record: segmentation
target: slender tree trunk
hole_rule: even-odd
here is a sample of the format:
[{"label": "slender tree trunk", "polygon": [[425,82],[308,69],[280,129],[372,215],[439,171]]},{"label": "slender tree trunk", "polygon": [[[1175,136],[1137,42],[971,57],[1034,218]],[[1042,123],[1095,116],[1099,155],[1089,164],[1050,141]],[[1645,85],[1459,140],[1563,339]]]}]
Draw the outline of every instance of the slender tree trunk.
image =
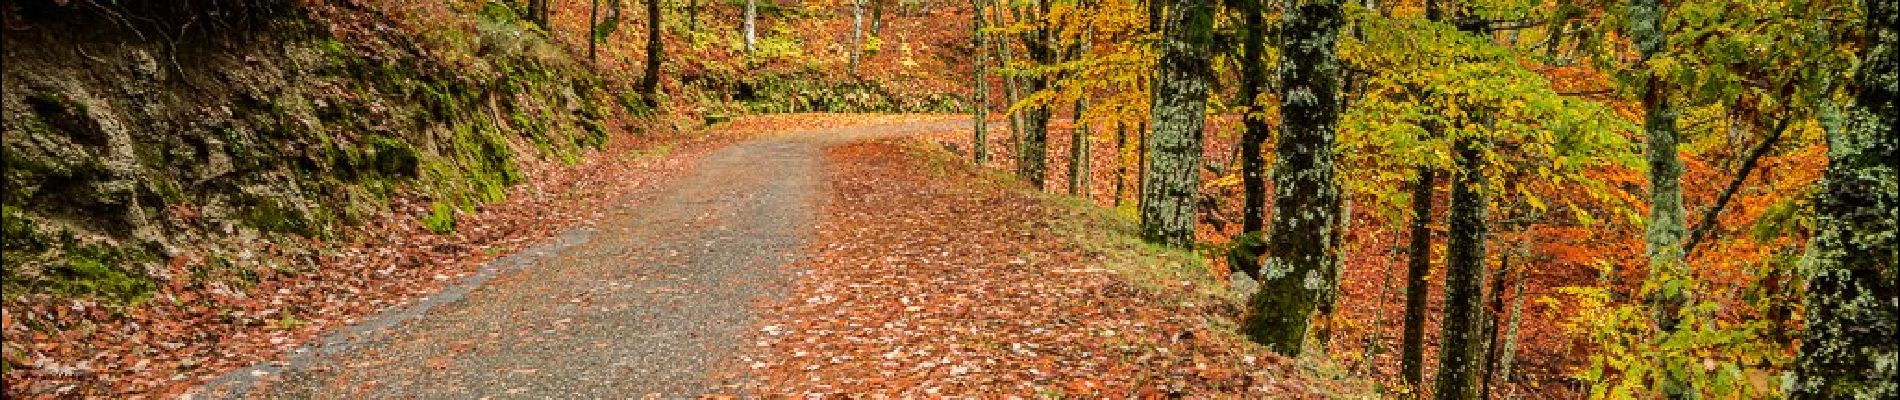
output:
[{"label": "slender tree trunk", "polygon": [[[1518,338],[1524,294],[1524,285],[1525,277],[1523,271],[1519,271],[1513,282],[1513,295],[1503,341],[1496,373],[1496,377],[1504,382],[1510,382],[1518,345]],[[1522,248],[1521,242],[1517,251],[1521,254]]]},{"label": "slender tree trunk", "polygon": [[974,132],[973,154],[975,164],[979,166],[987,164],[989,157],[987,122],[989,107],[988,101],[989,89],[985,68],[985,55],[983,3],[986,0],[972,0],[973,11],[972,15],[973,75],[975,82],[975,89],[973,94]]},{"label": "slender tree trunk", "polygon": [[1778,143],[1791,119],[1783,118],[1772,129],[1766,138],[1746,155],[1735,176],[1719,195],[1714,205],[1705,210],[1699,221],[1690,231],[1689,239],[1683,245],[1683,253],[1685,257],[1692,254],[1717,223],[1716,219],[1750,175],[1760,159]]},{"label": "slender tree trunk", "polygon": [[1809,250],[1806,331],[1796,363],[1791,399],[1900,399],[1900,340],[1900,291],[1900,221],[1900,133],[1896,132],[1895,121],[1900,120],[1900,35],[1900,2],[1889,0],[1865,0],[1867,46],[1863,47],[1853,102],[1831,113],[1847,121],[1828,125],[1828,165],[1823,178],[1823,193],[1816,198],[1816,231]]},{"label": "slender tree trunk", "polygon": [[744,48],[748,54],[756,50],[756,44],[757,40],[756,31],[757,9],[756,4],[758,0],[745,0],[744,14],[742,24]]},{"label": "slender tree trunk", "polygon": [[597,44],[599,40],[598,29],[598,20],[600,0],[593,0],[589,15],[588,42],[588,58],[590,65],[597,63]]},{"label": "slender tree trunk", "polygon": [[1341,67],[1334,51],[1343,19],[1340,3],[1336,0],[1317,0],[1298,3],[1283,15],[1280,76],[1282,128],[1276,150],[1277,156],[1273,176],[1275,190],[1266,264],[1263,269],[1261,290],[1249,300],[1249,308],[1242,320],[1242,331],[1252,339],[1279,353],[1296,357],[1301,351],[1316,303],[1334,286],[1329,271],[1335,264],[1338,248],[1332,229],[1338,228],[1340,194],[1334,174],[1334,146]]},{"label": "slender tree trunk", "polygon": [[661,13],[660,0],[647,0],[647,56],[645,68],[645,75],[641,84],[642,92],[645,96],[649,106],[657,107],[659,103],[659,94],[660,68],[664,51],[661,33]]},{"label": "slender tree trunk", "polygon": [[1511,264],[1511,254],[1503,251],[1500,258],[1500,268],[1492,279],[1491,289],[1486,293],[1488,304],[1483,332],[1488,337],[1483,354],[1484,369],[1479,373],[1483,381],[1478,393],[1488,396],[1494,386],[1495,373],[1498,365],[1501,343],[1501,329],[1504,315],[1504,293],[1507,281],[1513,272]]},{"label": "slender tree trunk", "polygon": [[1195,239],[1195,203],[1199,190],[1202,141],[1207,95],[1213,72],[1208,60],[1213,34],[1213,4],[1198,0],[1173,0],[1173,13],[1167,17],[1158,69],[1154,79],[1154,104],[1151,114],[1153,129],[1149,145],[1152,156],[1144,166],[1147,173],[1140,213],[1142,234],[1145,240],[1176,248],[1191,248]]},{"label": "slender tree trunk", "polygon": [[[1018,79],[1010,74],[1003,74],[1002,78],[1004,85],[1006,102],[1005,107],[1005,115],[1009,122],[1010,141],[1012,145],[1012,150],[1020,160],[1020,156],[1023,151],[1023,134],[1024,126],[1023,117],[1013,109],[1020,98]],[[999,68],[1006,71],[1011,70],[1013,59],[1011,53],[1010,36],[1005,35],[995,42]],[[1006,12],[1010,5],[1005,2],[999,2],[991,7],[995,21],[993,26],[1002,27],[1009,26]]]},{"label": "slender tree trunk", "polygon": [[[1029,107],[1023,114],[1023,131],[1021,152],[1018,159],[1017,175],[1038,190],[1048,189],[1046,179],[1048,168],[1048,123],[1054,113],[1051,107],[1039,104]],[[1026,54],[1039,66],[1054,65],[1058,61],[1053,27],[1046,23],[1039,23],[1023,40]],[[1039,93],[1051,87],[1052,79],[1048,74],[1038,74],[1027,79],[1027,93]],[[1024,20],[1041,21],[1041,17],[1049,15],[1050,2],[1038,1],[1030,9],[1033,15],[1024,16]]]},{"label": "slender tree trunk", "polygon": [[1090,133],[1087,125],[1082,118],[1088,106],[1088,99],[1078,99],[1075,105],[1074,126],[1072,130],[1070,152],[1071,157],[1069,183],[1069,194],[1089,198],[1092,171],[1091,162]]},{"label": "slender tree trunk", "polygon": [[1401,374],[1406,384],[1416,388],[1421,387],[1424,350],[1424,336],[1430,287],[1429,275],[1431,266],[1431,229],[1436,172],[1430,167],[1417,167],[1417,174],[1412,193],[1414,217],[1410,231],[1410,243],[1407,275],[1406,304],[1401,354]]},{"label": "slender tree trunk", "polygon": [[[1429,276],[1431,268],[1432,226],[1437,170],[1430,166],[1418,166],[1412,194],[1414,218],[1410,233],[1405,324],[1402,341],[1401,358],[1401,374],[1406,384],[1416,389],[1423,389],[1424,336],[1430,292]],[[1425,11],[1427,19],[1434,22],[1442,22],[1443,13],[1438,0],[1425,0]],[[1426,128],[1436,135],[1439,130],[1437,124],[1428,124]]]},{"label": "slender tree trunk", "polygon": [[863,33],[865,0],[853,0],[852,5],[853,16],[852,33],[849,54],[849,64],[848,68],[849,72],[852,76],[857,76],[863,43]]},{"label": "slender tree trunk", "polygon": [[1148,169],[1146,168],[1150,143],[1149,130],[1150,122],[1144,119],[1136,131],[1138,137],[1136,149],[1137,154],[1136,191],[1134,198],[1136,202],[1136,209],[1140,210],[1143,206],[1148,191],[1147,180]]},{"label": "slender tree trunk", "polygon": [[1240,96],[1246,111],[1240,145],[1243,192],[1242,232],[1258,232],[1265,229],[1264,219],[1266,192],[1263,146],[1269,135],[1264,107],[1259,106],[1258,97],[1266,85],[1268,70],[1265,64],[1265,43],[1264,0],[1248,0],[1239,12],[1244,14],[1245,36],[1242,44],[1244,55],[1241,61],[1242,82],[1240,88]]},{"label": "slender tree trunk", "polygon": [[699,5],[700,0],[689,0],[688,7],[688,33],[697,32]]},{"label": "slender tree trunk", "polygon": [[1483,150],[1477,138],[1463,137],[1455,140],[1457,172],[1452,175],[1445,286],[1446,300],[1445,314],[1441,331],[1441,344],[1434,394],[1437,399],[1480,399],[1478,378],[1481,371],[1485,335],[1482,331],[1485,312],[1482,303],[1486,246],[1486,195],[1483,188]]},{"label": "slender tree trunk", "polygon": [[[1678,154],[1678,132],[1676,126],[1676,111],[1672,108],[1663,78],[1652,73],[1646,79],[1642,101],[1645,111],[1644,124],[1649,172],[1649,211],[1645,237],[1646,253],[1650,272],[1644,293],[1658,331],[1665,337],[1676,331],[1682,310],[1689,300],[1681,285],[1665,283],[1693,279],[1684,261],[1683,247],[1686,219],[1681,190],[1681,177],[1683,166]],[[1662,31],[1665,11],[1658,0],[1633,0],[1628,4],[1629,36],[1636,46],[1645,69],[1648,61],[1666,50],[1666,34]],[[1694,394],[1685,377],[1669,374],[1657,389],[1666,397],[1672,399],[1692,398]]]},{"label": "slender tree trunk", "polygon": [[1114,195],[1112,201],[1112,206],[1119,207],[1122,203],[1125,194],[1125,185],[1127,178],[1127,165],[1125,157],[1127,145],[1127,134],[1124,122],[1116,121],[1116,165]]},{"label": "slender tree trunk", "polygon": [[871,14],[870,37],[880,37],[883,20],[883,15],[884,3],[888,0],[871,0]]}]

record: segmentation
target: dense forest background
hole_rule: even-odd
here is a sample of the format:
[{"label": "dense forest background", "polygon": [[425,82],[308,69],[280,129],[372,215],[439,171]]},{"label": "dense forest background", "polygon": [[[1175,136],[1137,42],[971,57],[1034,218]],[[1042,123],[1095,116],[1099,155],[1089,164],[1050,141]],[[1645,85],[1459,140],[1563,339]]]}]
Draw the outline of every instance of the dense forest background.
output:
[{"label": "dense forest background", "polygon": [[[218,357],[230,351],[263,353],[404,296],[430,293],[434,264],[489,258],[553,233],[549,224],[587,207],[562,196],[621,176],[591,174],[603,165],[650,158],[682,144],[735,140],[712,129],[749,113],[974,113],[975,130],[934,140],[977,165],[1003,170],[1024,186],[1086,200],[1132,222],[1155,251],[1176,252],[1245,298],[1227,324],[1271,353],[1327,366],[1316,370],[1370,382],[1374,396],[1427,393],[1441,397],[1888,397],[1895,395],[1896,261],[1895,11],[1895,1],[1523,1],[1501,0],[1338,1],[976,0],[211,1],[139,2],[9,0],[4,4],[5,248],[4,375],[12,395],[174,393],[247,361]],[[501,218],[510,209],[552,210],[535,219]],[[398,244],[405,252],[356,252],[364,243]]]}]

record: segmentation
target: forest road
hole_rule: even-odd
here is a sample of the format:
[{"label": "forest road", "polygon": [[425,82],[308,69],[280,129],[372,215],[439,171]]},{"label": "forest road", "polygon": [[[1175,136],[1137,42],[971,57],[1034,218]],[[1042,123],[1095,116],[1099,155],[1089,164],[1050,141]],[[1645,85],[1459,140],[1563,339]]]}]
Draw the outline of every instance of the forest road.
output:
[{"label": "forest road", "polygon": [[774,135],[737,143],[708,154],[682,179],[617,201],[589,227],[575,228],[540,246],[491,262],[482,272],[408,307],[384,312],[292,352],[287,361],[233,371],[194,392],[197,398],[694,398],[704,394],[730,392],[744,380],[740,350],[759,321],[758,304],[782,297],[793,276],[785,267],[808,245],[824,195],[823,148],[862,139],[958,129],[968,122],[940,121],[825,129]]}]

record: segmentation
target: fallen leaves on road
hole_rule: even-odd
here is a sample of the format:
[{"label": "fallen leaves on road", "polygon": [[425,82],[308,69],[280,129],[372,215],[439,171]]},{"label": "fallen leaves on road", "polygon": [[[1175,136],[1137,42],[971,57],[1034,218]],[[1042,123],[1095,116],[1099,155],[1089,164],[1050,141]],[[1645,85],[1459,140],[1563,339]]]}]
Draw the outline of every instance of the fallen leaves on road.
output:
[{"label": "fallen leaves on road", "polygon": [[774,306],[757,334],[757,354],[744,363],[757,378],[756,392],[779,394],[844,394],[897,397],[1074,395],[1089,397],[1311,397],[1329,390],[1302,380],[1293,362],[1271,354],[1210,323],[1235,308],[1216,299],[1189,302],[1191,289],[1147,289],[1099,266],[1108,258],[1067,241],[1050,220],[1062,212],[1048,202],[990,184],[961,163],[940,160],[944,153],[915,144],[880,142],[834,148],[828,156],[832,193],[813,249],[794,267],[801,276],[791,297]]}]

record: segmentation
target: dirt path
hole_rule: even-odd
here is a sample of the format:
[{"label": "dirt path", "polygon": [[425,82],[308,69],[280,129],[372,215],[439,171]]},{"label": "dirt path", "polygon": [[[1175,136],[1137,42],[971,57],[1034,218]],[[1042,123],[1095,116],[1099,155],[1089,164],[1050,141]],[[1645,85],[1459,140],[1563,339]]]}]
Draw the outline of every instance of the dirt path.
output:
[{"label": "dirt path", "polygon": [[707,155],[682,181],[619,202],[593,227],[569,231],[551,242],[495,262],[459,284],[407,308],[385,313],[297,351],[287,362],[241,369],[211,382],[202,393],[211,397],[326,398],[474,398],[484,396],[531,398],[679,398],[734,390],[740,377],[715,372],[732,369],[742,341],[758,320],[755,303],[782,295],[789,276],[782,267],[807,246],[819,202],[824,198],[823,149],[858,139],[956,128],[957,122],[927,122],[812,131],[743,142]]}]

